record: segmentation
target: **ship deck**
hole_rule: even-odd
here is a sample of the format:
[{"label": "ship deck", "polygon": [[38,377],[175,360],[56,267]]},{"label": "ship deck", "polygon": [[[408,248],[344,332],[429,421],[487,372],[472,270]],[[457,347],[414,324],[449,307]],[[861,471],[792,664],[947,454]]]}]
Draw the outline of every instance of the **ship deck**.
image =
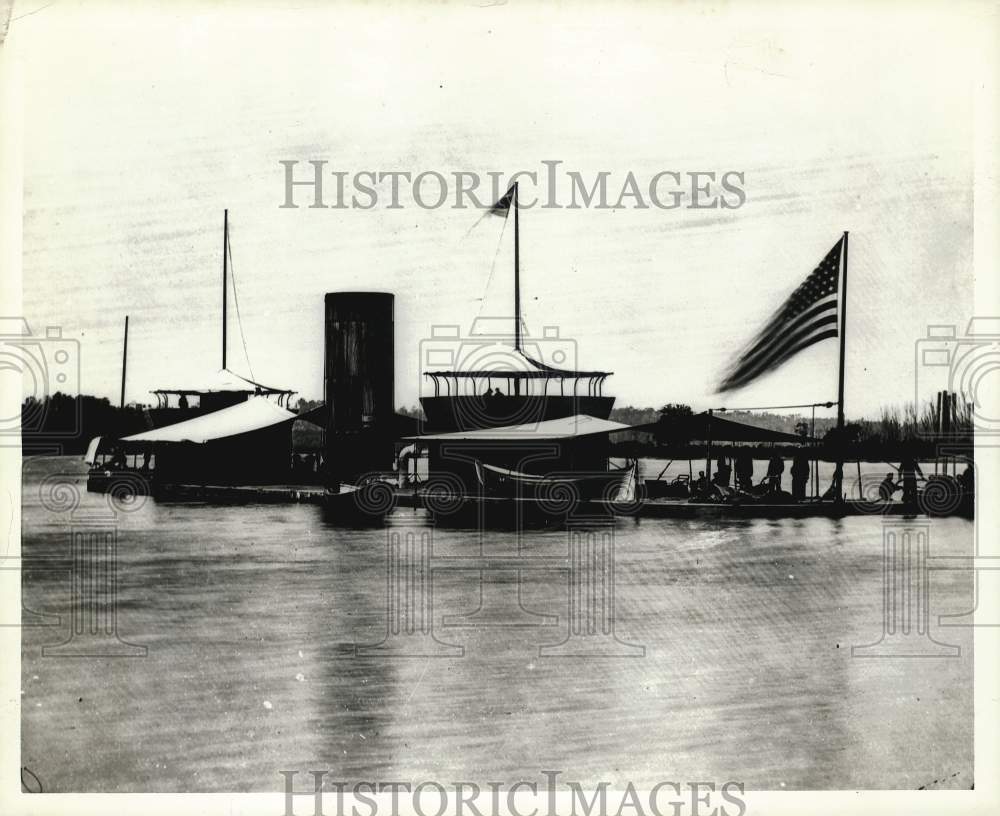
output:
[{"label": "ship deck", "polygon": [[[425,508],[438,517],[464,517],[484,512],[488,515],[504,509],[510,515],[540,516],[551,515],[557,522],[572,518],[648,517],[653,518],[807,518],[814,517],[837,518],[868,515],[899,516],[928,515],[925,511],[902,502],[808,501],[785,503],[746,503],[694,502],[684,499],[647,499],[625,504],[596,499],[578,502],[572,514],[554,514],[536,499],[465,495],[428,500],[414,489],[391,488],[385,491],[385,509],[366,511],[348,490],[333,495],[320,485],[212,485],[175,484],[160,486],[156,492],[157,501],[164,502],[217,504],[308,503],[328,505],[335,523],[338,508],[353,520],[367,512],[376,521],[393,508]],[[931,515],[973,516],[971,503],[964,502],[955,507],[942,508]]]}]

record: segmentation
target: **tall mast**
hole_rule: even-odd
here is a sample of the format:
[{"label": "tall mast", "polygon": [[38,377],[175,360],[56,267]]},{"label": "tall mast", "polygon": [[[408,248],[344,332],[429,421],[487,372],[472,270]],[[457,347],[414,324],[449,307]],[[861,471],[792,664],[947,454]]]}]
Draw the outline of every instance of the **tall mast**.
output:
[{"label": "tall mast", "polygon": [[222,291],[222,369],[225,370],[227,366],[227,276],[228,269],[227,265],[228,259],[228,208],[224,212],[223,268]]},{"label": "tall mast", "polygon": [[514,238],[515,242],[514,263],[514,301],[515,323],[515,350],[521,351],[521,326],[519,272],[519,230],[518,183],[515,181],[512,205],[514,209]]},{"label": "tall mast", "polygon": [[129,319],[127,314],[125,320],[124,337],[122,363],[121,389],[120,396],[120,407],[124,409],[125,403],[126,372],[127,364],[128,323]]},{"label": "tall mast", "polygon": [[[515,242],[514,265],[514,301],[515,323],[515,350],[521,352],[521,326],[520,303],[519,268],[519,217],[518,194],[518,183],[515,181],[512,205],[514,209],[514,238]],[[515,396],[520,394],[520,378],[514,377]]]},{"label": "tall mast", "polygon": [[837,483],[836,495],[838,499],[842,499],[843,468],[844,426],[845,422],[844,403],[846,344],[846,331],[848,254],[848,232],[845,230],[843,237],[842,260],[842,277],[840,291],[841,302],[839,335],[840,339],[838,391],[837,435],[838,441],[837,460],[835,474]]}]

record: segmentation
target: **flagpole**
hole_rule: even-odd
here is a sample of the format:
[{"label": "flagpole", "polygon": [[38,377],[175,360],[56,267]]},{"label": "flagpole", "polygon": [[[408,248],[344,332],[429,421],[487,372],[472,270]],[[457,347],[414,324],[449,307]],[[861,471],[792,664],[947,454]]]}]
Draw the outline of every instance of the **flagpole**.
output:
[{"label": "flagpole", "polygon": [[518,183],[515,181],[512,204],[514,209],[514,238],[515,242],[514,259],[514,300],[515,322],[515,348],[517,352],[521,350],[520,300],[519,273],[519,226]]},{"label": "flagpole", "polygon": [[[518,185],[516,181],[513,186],[513,197],[511,203],[514,209],[514,239],[515,243],[514,260],[514,300],[515,322],[515,348],[516,352],[521,352],[521,332],[519,266],[519,217],[518,194]],[[520,395],[520,378],[514,377],[514,383],[515,395]]]},{"label": "flagpole", "polygon": [[845,375],[846,345],[847,280],[848,266],[848,231],[845,231],[843,237],[842,262],[843,271],[841,285],[841,307],[840,338],[837,427],[837,460],[835,474],[837,484],[836,495],[838,500],[843,500],[843,466],[844,460],[843,449],[845,444],[844,433],[845,416],[844,407]]},{"label": "flagpole", "polygon": [[126,314],[125,319],[123,347],[122,366],[121,386],[120,399],[120,408],[125,408],[125,403],[126,373],[127,367],[127,350],[128,336],[129,316]]},{"label": "flagpole", "polygon": [[707,416],[707,436],[706,463],[705,480],[706,478],[705,489],[711,484],[711,477],[712,473],[711,468],[712,440],[712,424],[713,410],[709,408]]}]

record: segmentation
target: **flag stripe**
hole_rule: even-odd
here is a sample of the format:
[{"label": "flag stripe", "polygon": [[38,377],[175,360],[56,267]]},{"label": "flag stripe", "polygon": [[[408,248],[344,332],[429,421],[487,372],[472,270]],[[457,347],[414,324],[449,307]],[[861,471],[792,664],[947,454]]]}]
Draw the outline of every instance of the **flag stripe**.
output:
[{"label": "flag stripe", "polygon": [[831,328],[818,327],[818,332],[808,335],[786,348],[776,357],[770,360],[767,364],[755,367],[752,371],[748,371],[737,380],[731,387],[747,384],[769,368],[775,368],[800,351],[822,340],[838,337],[838,331],[835,325]]},{"label": "flag stripe", "polygon": [[827,297],[820,301],[813,307],[804,312],[789,323],[777,327],[759,339],[757,343],[741,356],[741,364],[746,364],[780,343],[790,334],[797,331],[800,327],[815,318],[829,311],[836,312],[838,295],[834,294]]},{"label": "flag stripe", "polygon": [[795,290],[766,323],[764,327],[738,358],[718,389],[724,391],[743,386],[765,373],[779,366],[797,352],[822,340],[838,336],[840,315],[839,300],[840,266],[843,246],[843,237],[832,248],[817,267]]},{"label": "flag stripe", "polygon": [[836,337],[838,315],[834,313],[820,317],[789,336],[781,343],[770,347],[765,354],[760,355],[752,361],[748,361],[742,368],[743,376],[748,375],[752,377],[762,373],[766,368],[775,364],[779,358],[784,359],[784,351],[800,342],[803,338],[808,336],[818,329],[832,326]]},{"label": "flag stripe", "polygon": [[775,365],[778,360],[784,357],[784,353],[790,348],[797,346],[801,341],[818,331],[836,330],[836,315],[827,315],[803,328],[802,330],[787,338],[786,342],[769,349],[767,353],[758,357],[742,366],[740,371],[733,379],[751,379]]}]

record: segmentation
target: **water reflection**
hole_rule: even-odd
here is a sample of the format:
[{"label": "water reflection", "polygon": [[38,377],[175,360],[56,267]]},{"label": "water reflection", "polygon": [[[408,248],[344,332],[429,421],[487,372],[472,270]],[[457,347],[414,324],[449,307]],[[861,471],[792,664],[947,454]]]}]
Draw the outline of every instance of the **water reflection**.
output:
[{"label": "water reflection", "polygon": [[[753,787],[913,787],[960,770],[971,780],[972,658],[969,630],[948,630],[948,639],[962,646],[961,656],[924,661],[852,659],[850,646],[873,642],[882,630],[882,519],[874,518],[775,520],[624,519],[613,523],[614,635],[622,644],[644,647],[642,655],[556,656],[543,650],[574,633],[572,563],[588,576],[590,608],[580,599],[575,620],[581,636],[605,632],[598,589],[608,589],[607,552],[593,534],[607,528],[588,524],[577,548],[566,529],[493,532],[489,537],[439,524],[411,511],[378,529],[341,529],[325,523],[321,508],[305,505],[245,507],[174,506],[152,503],[119,519],[119,629],[124,639],[148,646],[146,658],[77,660],[42,657],[42,647],[66,638],[59,626],[23,629],[22,760],[53,790],[282,790],[281,769],[333,768],[338,779],[535,779],[543,768],[564,768],[567,778],[652,784],[662,779],[738,779]],[[30,471],[24,498],[24,553],[50,569],[25,574],[25,601],[37,614],[67,616],[67,526],[32,497],[40,473]],[[972,608],[972,575],[955,571],[932,575],[931,618]],[[972,525],[960,518],[931,521],[934,554],[968,555],[972,550]],[[426,650],[365,648],[386,643],[395,619],[397,635],[415,637]],[[82,494],[83,509],[103,498]]]}]

